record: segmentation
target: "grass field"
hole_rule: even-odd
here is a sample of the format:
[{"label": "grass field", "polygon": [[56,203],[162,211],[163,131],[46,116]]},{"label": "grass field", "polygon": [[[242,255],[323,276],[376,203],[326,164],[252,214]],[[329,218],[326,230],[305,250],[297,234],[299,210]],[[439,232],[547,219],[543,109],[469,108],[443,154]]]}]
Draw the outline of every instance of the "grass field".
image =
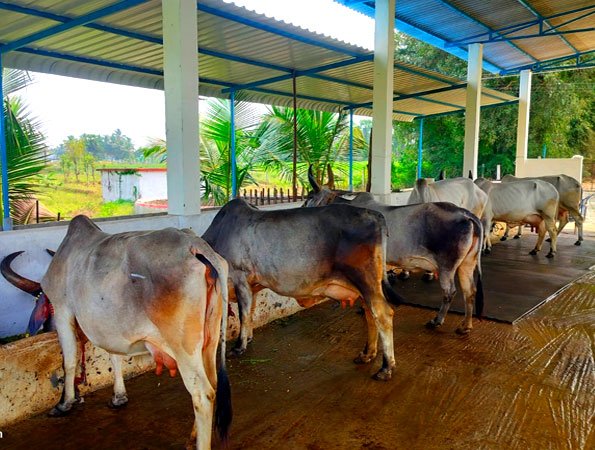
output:
[{"label": "grass field", "polygon": [[134,214],[133,202],[122,200],[104,203],[102,197],[100,176],[97,172],[94,179],[87,179],[83,174],[77,182],[74,176],[65,177],[59,166],[51,165],[44,172],[40,186],[39,201],[48,209],[56,215],[60,212],[60,218],[68,220],[79,214],[84,214],[90,217],[108,217]]}]

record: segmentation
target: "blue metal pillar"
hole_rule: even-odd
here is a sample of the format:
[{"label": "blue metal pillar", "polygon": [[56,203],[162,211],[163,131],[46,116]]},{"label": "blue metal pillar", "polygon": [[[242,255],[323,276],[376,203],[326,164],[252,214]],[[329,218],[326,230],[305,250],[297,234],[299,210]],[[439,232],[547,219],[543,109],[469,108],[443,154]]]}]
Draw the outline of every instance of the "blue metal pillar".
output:
[{"label": "blue metal pillar", "polygon": [[236,147],[235,124],[235,92],[233,89],[230,93],[230,130],[231,134],[230,141],[230,148],[231,162],[230,160],[231,168],[231,179],[232,198],[236,198],[237,194],[237,178],[236,155]]},{"label": "blue metal pillar", "polygon": [[350,117],[349,126],[349,190],[353,192],[353,119],[353,109],[350,109],[349,113]]},{"label": "blue metal pillar", "polygon": [[423,129],[424,119],[423,116],[420,120],[419,132],[418,145],[418,154],[417,175],[417,179],[421,178],[422,176],[422,169],[423,147]]},{"label": "blue metal pillar", "polygon": [[546,157],[547,152],[547,148],[546,144],[543,144],[542,151],[542,158],[545,159]]},{"label": "blue metal pillar", "polygon": [[5,123],[4,106],[3,77],[3,72],[2,55],[0,52],[0,160],[2,184],[2,199],[3,221],[3,230],[7,231],[12,229],[12,221],[10,217],[10,212],[8,177],[6,137]]}]

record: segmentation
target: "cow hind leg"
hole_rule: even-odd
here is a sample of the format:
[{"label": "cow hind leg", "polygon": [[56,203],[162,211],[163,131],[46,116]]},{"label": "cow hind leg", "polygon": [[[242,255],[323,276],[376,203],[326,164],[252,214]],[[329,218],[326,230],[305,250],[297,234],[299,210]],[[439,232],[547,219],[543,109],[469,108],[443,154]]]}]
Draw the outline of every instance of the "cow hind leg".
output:
[{"label": "cow hind leg", "polygon": [[128,399],[124,383],[122,368],[122,358],[120,355],[110,354],[110,358],[114,374],[114,393],[108,404],[110,408],[116,409],[124,407],[128,403]]},{"label": "cow hind leg", "polygon": [[381,286],[378,286],[378,290],[367,295],[364,289],[364,298],[369,299],[368,305],[372,319],[376,326],[380,337],[380,341],[383,355],[383,361],[382,366],[378,372],[372,377],[376,380],[385,381],[391,380],[395,366],[393,328],[393,311],[382,293]]},{"label": "cow hind leg", "polygon": [[175,357],[185,386],[191,396],[195,418],[194,424],[190,438],[192,442],[188,442],[187,448],[194,448],[194,444],[198,450],[206,450],[211,448],[211,438],[213,419],[215,393],[215,389],[211,384],[202,364],[202,354],[197,350],[196,354],[191,356],[185,356],[183,349],[179,355],[176,351]]},{"label": "cow hind leg", "polygon": [[55,407],[50,410],[49,415],[53,417],[59,417],[68,414],[72,409],[76,402],[75,387],[75,377],[78,360],[77,355],[77,341],[75,323],[75,318],[69,311],[65,311],[61,308],[55,307],[56,312],[55,317],[55,322],[61,348],[63,355],[64,379],[64,388],[60,402]]},{"label": "cow hind leg", "polygon": [[236,294],[238,304],[240,324],[240,332],[233,352],[237,355],[241,355],[246,351],[248,343],[252,340],[252,311],[253,295],[247,283],[243,280],[237,283],[234,283],[234,287]]},{"label": "cow hind leg", "polygon": [[438,328],[443,324],[451,304],[453,298],[456,293],[456,289],[453,272],[449,270],[443,270],[439,275],[441,287],[443,291],[443,300],[439,311],[434,318],[426,323],[426,327],[432,329]]},{"label": "cow hind leg", "polygon": [[464,261],[458,269],[458,276],[465,303],[465,316],[460,326],[456,330],[457,334],[465,335],[469,333],[473,327],[472,321],[473,311],[476,295],[476,290],[473,276],[474,268],[474,264]]}]

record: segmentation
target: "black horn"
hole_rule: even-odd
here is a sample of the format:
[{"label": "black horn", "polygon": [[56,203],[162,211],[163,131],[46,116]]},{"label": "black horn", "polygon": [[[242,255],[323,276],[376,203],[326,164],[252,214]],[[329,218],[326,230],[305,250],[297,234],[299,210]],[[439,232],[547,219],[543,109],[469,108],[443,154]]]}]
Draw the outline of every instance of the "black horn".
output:
[{"label": "black horn", "polygon": [[468,175],[471,180],[475,179],[474,178],[473,175],[472,170],[469,170],[469,174]]},{"label": "black horn", "polygon": [[46,249],[46,252],[52,257],[54,256],[56,252],[54,250]]},{"label": "black horn", "polygon": [[314,176],[312,169],[312,165],[310,165],[308,171],[308,178],[314,192],[316,193],[320,192],[321,188]]},{"label": "black horn", "polygon": [[13,260],[18,256],[24,252],[19,250],[19,252],[15,252],[5,257],[0,264],[0,271],[6,280],[19,289],[36,297],[42,292],[40,283],[28,279],[19,275],[12,270],[10,266]]},{"label": "black horn", "polygon": [[444,180],[445,178],[445,173],[444,169],[441,169],[440,174],[439,172],[438,180]]}]

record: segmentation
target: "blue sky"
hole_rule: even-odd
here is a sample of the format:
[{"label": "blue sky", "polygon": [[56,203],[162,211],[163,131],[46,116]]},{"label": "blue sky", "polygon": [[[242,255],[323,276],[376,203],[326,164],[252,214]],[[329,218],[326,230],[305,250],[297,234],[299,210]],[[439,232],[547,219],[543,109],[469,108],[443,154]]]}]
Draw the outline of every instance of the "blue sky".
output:
[{"label": "blue sky", "polygon": [[[165,138],[164,100],[162,91],[132,87],[36,73],[32,73],[35,81],[30,87],[18,93],[28,104],[32,114],[42,122],[43,129],[50,147],[58,146],[68,135],[78,136],[83,133],[102,134],[110,134],[118,128],[133,140],[136,147],[145,145],[149,138]],[[373,45],[373,21],[330,0],[234,0],[233,3],[264,14],[358,45],[371,49]],[[339,13],[341,18],[337,20]]]}]

